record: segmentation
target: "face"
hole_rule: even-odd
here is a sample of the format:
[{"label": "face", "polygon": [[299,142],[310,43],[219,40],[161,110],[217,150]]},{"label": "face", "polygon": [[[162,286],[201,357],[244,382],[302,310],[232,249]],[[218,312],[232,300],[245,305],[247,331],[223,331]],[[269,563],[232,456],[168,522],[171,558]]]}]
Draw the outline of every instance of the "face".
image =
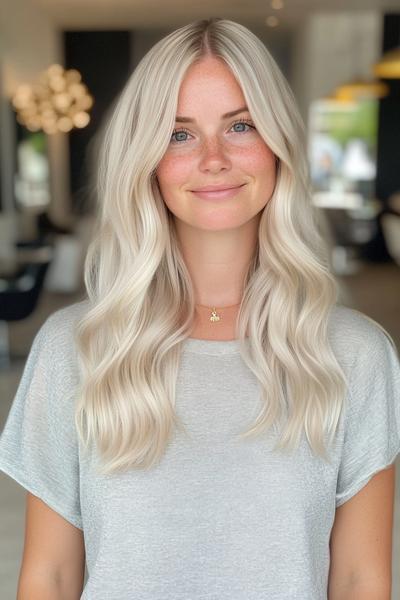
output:
[{"label": "face", "polygon": [[[273,193],[276,177],[275,156],[255,128],[239,84],[225,63],[214,57],[207,57],[189,68],[180,88],[175,127],[168,148],[156,170],[158,184],[165,203],[181,226],[185,224],[202,230],[216,230],[237,228],[258,217]],[[237,189],[211,193],[199,192],[200,188],[220,186]]]}]

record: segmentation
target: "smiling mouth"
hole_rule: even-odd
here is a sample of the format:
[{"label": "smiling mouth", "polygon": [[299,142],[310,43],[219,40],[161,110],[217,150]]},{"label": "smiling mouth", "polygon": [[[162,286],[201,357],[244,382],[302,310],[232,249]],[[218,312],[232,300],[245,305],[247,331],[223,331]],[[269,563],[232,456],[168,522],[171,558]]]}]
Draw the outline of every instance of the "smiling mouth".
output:
[{"label": "smiling mouth", "polygon": [[209,193],[216,192],[220,192],[232,189],[236,189],[246,184],[240,184],[235,186],[217,187],[219,186],[214,187],[210,186],[210,187],[201,188],[196,190],[190,190],[195,193],[204,192],[211,192]]},{"label": "smiling mouth", "polygon": [[202,190],[196,191],[192,191],[192,194],[201,199],[214,201],[215,200],[222,200],[232,198],[237,195],[245,184],[234,187],[208,191]]}]

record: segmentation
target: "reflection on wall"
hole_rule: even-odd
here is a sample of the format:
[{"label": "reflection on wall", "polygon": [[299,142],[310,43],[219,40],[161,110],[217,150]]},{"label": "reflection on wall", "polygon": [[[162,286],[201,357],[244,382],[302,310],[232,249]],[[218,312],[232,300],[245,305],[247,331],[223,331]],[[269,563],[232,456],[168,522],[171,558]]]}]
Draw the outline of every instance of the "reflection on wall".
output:
[{"label": "reflection on wall", "polygon": [[356,273],[361,267],[361,261],[368,253],[368,248],[379,234],[378,221],[381,210],[381,204],[375,197],[377,166],[378,100],[371,98],[362,98],[350,101],[339,101],[335,99],[321,99],[312,103],[309,115],[309,162],[313,193],[313,203],[324,211],[333,238],[332,259],[333,270],[338,274],[344,275]]},{"label": "reflection on wall", "polygon": [[374,99],[362,99],[350,102],[343,102],[322,99],[312,103],[310,108],[309,125],[309,156],[311,175],[313,186],[316,191],[354,192],[360,194],[364,198],[370,198],[374,196],[376,173],[377,138],[378,122],[378,101]]},{"label": "reflection on wall", "polygon": [[18,126],[17,155],[17,172],[14,178],[14,187],[16,202],[21,208],[30,209],[46,210],[50,202],[50,196],[49,165],[47,149],[47,136],[43,131],[31,132],[22,126]]}]

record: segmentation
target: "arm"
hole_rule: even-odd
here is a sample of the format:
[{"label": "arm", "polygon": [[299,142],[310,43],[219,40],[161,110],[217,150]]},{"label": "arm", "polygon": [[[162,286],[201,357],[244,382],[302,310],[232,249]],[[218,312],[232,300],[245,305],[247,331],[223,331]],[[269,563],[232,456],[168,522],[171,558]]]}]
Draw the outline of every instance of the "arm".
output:
[{"label": "arm", "polygon": [[328,591],[328,600],[391,600],[392,566],[392,541],[394,498],[395,464],[387,468],[375,474],[365,486],[349,500],[337,508],[334,524],[332,528],[330,544],[331,558]]},{"label": "arm", "polygon": [[85,556],[83,532],[71,524],[37,497],[28,492],[27,495],[24,549],[18,585],[17,600],[78,600],[82,592],[85,568]]}]

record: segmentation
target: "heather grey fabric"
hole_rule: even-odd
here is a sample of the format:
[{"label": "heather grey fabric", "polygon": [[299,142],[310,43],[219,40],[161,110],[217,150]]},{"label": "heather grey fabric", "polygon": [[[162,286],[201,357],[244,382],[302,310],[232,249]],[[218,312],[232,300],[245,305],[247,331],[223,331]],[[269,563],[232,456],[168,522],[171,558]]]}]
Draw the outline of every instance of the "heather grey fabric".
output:
[{"label": "heather grey fabric", "polygon": [[73,424],[73,390],[79,380],[72,331],[73,322],[87,304],[80,302],[52,313],[37,334],[0,441],[0,468],[69,521],[84,531],[88,577],[81,600],[327,600],[330,534],[336,507],[353,497],[376,472],[391,464],[400,450],[400,368],[397,354],[386,335],[362,313],[339,305],[333,310],[329,328],[334,351],[351,382],[329,463],[313,456],[305,437],[296,453],[271,452],[274,433],[243,443],[234,438],[252,422],[261,406],[258,383],[241,359],[237,341],[186,340],[177,384],[177,409],[191,436],[176,432],[159,466],[150,471],[138,471],[101,478],[94,473],[95,452],[84,458]]}]

